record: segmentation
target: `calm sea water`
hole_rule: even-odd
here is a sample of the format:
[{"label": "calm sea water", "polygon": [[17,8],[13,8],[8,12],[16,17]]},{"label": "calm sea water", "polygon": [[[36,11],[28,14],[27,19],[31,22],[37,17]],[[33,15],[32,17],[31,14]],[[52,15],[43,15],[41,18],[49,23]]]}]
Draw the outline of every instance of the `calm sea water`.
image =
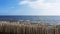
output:
[{"label": "calm sea water", "polygon": [[60,24],[60,16],[0,16],[0,21],[18,21],[23,20],[24,21],[28,20],[32,22],[36,22],[37,23],[38,22],[47,23]]}]

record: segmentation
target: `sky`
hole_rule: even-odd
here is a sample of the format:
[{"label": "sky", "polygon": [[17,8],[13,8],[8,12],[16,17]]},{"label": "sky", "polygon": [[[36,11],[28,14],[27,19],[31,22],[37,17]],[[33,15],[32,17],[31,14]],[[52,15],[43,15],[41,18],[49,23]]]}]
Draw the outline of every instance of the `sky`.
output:
[{"label": "sky", "polygon": [[60,15],[60,0],[0,0],[0,15]]}]

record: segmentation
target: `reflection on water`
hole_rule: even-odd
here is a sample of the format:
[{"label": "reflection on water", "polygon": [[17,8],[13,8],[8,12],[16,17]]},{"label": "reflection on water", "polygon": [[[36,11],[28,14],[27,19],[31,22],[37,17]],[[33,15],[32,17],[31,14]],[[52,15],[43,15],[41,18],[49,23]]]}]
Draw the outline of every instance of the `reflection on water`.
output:
[{"label": "reflection on water", "polygon": [[60,24],[60,16],[0,16],[0,21],[20,21],[21,22],[26,21],[30,21],[32,23],[45,23],[53,25],[54,23],[54,25],[59,24]]}]

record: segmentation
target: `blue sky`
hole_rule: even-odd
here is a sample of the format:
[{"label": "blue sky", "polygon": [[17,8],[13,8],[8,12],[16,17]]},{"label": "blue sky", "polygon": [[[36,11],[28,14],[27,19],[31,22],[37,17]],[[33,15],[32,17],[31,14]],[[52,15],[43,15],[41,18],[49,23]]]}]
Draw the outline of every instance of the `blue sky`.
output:
[{"label": "blue sky", "polygon": [[60,0],[0,0],[0,15],[60,15]]}]

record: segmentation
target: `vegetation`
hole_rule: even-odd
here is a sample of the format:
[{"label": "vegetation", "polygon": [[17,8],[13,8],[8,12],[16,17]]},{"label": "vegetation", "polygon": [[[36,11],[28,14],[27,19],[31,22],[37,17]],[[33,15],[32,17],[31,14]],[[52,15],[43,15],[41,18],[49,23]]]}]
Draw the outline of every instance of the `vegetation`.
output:
[{"label": "vegetation", "polygon": [[41,23],[37,24],[31,24],[28,22],[29,23],[25,22],[20,24],[16,23],[12,22],[14,23],[6,22],[1,22],[0,25],[0,34],[60,34],[60,26],[59,25],[50,27],[48,25],[44,24],[39,24]]}]

